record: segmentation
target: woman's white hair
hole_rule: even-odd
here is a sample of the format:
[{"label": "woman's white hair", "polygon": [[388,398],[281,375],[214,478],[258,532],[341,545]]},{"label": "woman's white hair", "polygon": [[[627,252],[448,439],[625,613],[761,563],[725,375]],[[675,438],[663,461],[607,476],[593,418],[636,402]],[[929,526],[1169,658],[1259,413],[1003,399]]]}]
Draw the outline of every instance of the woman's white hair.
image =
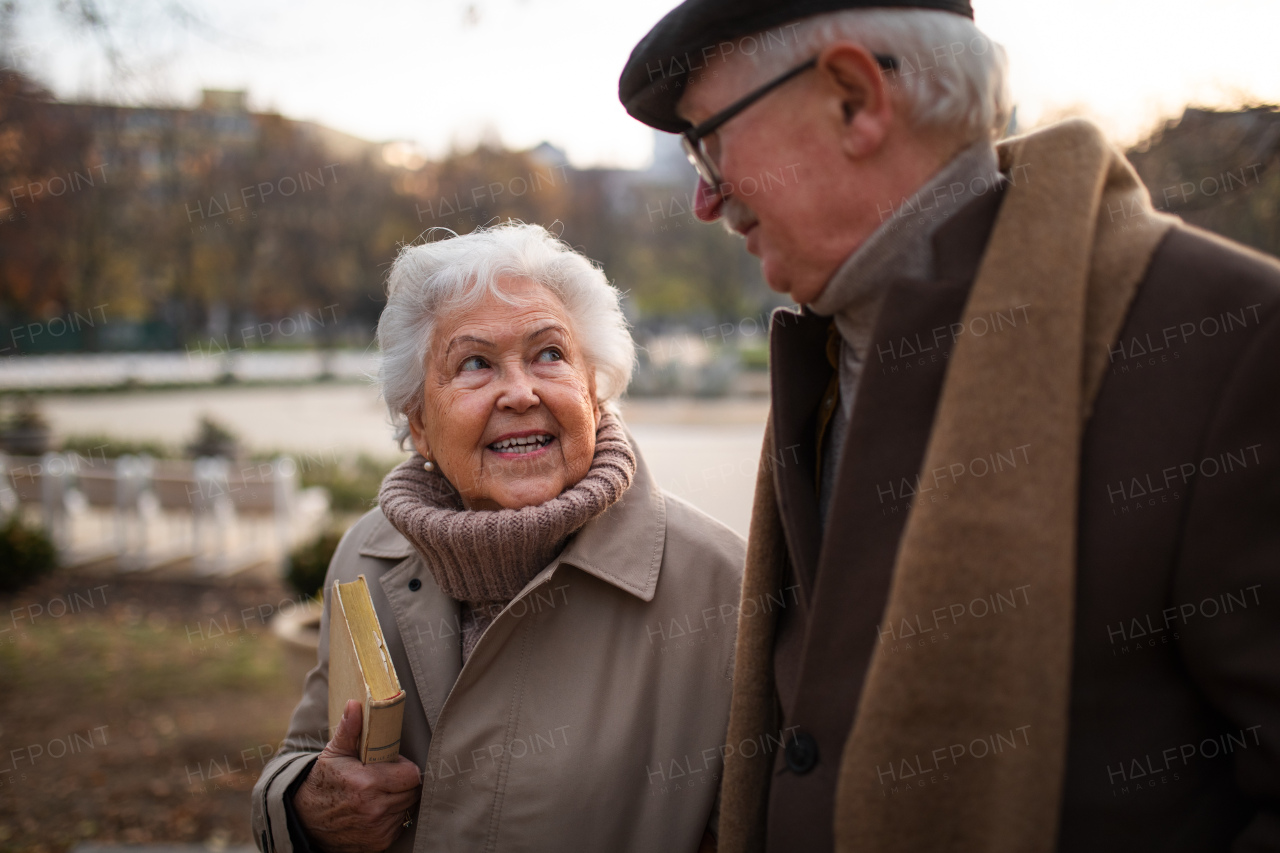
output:
[{"label": "woman's white hair", "polygon": [[779,74],[815,56],[832,43],[849,40],[872,52],[894,57],[900,65],[896,71],[886,71],[892,97],[902,106],[909,123],[916,128],[942,131],[965,145],[985,138],[994,142],[1004,135],[1011,117],[1007,54],[1001,46],[984,35],[968,17],[940,10],[875,8],[846,10],[812,16],[762,35],[754,52],[739,51],[739,56],[769,74]]},{"label": "woman's white hair", "polygon": [[636,362],[635,346],[620,306],[620,293],[609,284],[599,267],[539,225],[511,222],[459,236],[403,247],[391,267],[387,287],[388,299],[377,328],[377,341],[382,354],[377,378],[401,447],[410,434],[408,419],[422,412],[426,360],[439,316],[443,313],[471,309],[489,295],[515,305],[515,300],[501,290],[501,278],[520,278],[535,281],[555,294],[567,310],[575,339],[595,375],[597,402],[607,409],[626,389]]}]

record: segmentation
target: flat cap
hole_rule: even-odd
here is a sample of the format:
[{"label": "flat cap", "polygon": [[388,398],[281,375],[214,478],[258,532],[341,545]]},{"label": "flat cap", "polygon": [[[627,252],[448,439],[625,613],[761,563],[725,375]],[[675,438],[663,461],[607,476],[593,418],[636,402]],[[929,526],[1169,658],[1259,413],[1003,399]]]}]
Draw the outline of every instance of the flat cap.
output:
[{"label": "flat cap", "polygon": [[649,126],[668,132],[679,132],[690,126],[675,111],[689,73],[699,71],[717,54],[726,57],[737,51],[752,53],[784,45],[793,32],[786,25],[813,15],[855,8],[916,8],[946,11],[974,18],[969,0],[798,0],[784,3],[773,0],[687,0],[667,14],[639,43],[630,56],[619,80],[619,98],[630,115]]}]

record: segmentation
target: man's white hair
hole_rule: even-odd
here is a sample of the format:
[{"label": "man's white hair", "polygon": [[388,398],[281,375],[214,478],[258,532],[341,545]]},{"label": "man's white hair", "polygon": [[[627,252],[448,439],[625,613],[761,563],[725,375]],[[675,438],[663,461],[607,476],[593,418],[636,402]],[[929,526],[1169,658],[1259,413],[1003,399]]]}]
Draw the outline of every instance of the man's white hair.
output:
[{"label": "man's white hair", "polygon": [[986,139],[996,141],[1004,135],[1011,115],[1007,56],[1002,46],[986,37],[968,17],[944,11],[924,9],[854,9],[812,16],[774,30],[758,42],[764,48],[738,54],[768,75],[780,74],[814,56],[833,43],[849,40],[872,52],[894,57],[899,63],[898,71],[885,71],[892,98],[901,105],[909,123],[916,128],[940,131],[961,144]]},{"label": "man's white hair", "polygon": [[489,295],[515,305],[517,301],[502,290],[502,278],[529,279],[555,293],[569,315],[572,333],[590,369],[595,371],[597,402],[607,409],[626,389],[636,362],[635,346],[620,306],[620,293],[609,284],[600,268],[539,225],[512,222],[463,235],[401,248],[388,276],[388,299],[377,328],[377,341],[382,353],[377,378],[401,447],[410,435],[408,419],[422,413],[426,360],[440,315],[471,309]]}]

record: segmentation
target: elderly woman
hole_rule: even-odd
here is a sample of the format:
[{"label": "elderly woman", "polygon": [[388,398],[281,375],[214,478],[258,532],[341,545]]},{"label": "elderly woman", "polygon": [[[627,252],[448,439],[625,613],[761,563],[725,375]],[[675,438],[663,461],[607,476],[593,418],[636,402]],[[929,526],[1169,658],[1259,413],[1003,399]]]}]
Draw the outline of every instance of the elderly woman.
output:
[{"label": "elderly woman", "polygon": [[383,394],[402,441],[409,440],[417,453],[386,476],[375,508],[348,530],[332,560],[325,587],[364,574],[406,697],[399,762],[364,765],[355,756],[361,709],[354,701],[331,739],[327,736],[329,599],[326,595],[317,668],[310,672],[281,752],[267,765],[253,792],[253,831],[265,850],[580,851],[693,851],[711,846],[727,717],[744,542],[734,532],[658,488],[613,405],[625,388],[636,356],[615,291],[594,265],[536,225],[511,224],[402,250],[390,273],[388,303],[378,327]]}]

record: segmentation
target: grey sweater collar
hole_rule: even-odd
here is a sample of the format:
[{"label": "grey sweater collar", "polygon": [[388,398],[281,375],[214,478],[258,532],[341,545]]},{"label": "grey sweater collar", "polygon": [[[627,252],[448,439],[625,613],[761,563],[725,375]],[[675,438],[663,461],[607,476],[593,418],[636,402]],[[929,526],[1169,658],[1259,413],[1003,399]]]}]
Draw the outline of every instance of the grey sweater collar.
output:
[{"label": "grey sweater collar", "polygon": [[932,237],[944,222],[965,204],[994,189],[999,178],[997,156],[992,144],[984,139],[963,150],[916,192],[893,206],[886,204],[883,221],[877,230],[841,265],[810,308],[819,315],[834,317],[840,336],[859,361],[864,359],[877,309],[888,283],[901,278],[926,279],[933,277]]}]

